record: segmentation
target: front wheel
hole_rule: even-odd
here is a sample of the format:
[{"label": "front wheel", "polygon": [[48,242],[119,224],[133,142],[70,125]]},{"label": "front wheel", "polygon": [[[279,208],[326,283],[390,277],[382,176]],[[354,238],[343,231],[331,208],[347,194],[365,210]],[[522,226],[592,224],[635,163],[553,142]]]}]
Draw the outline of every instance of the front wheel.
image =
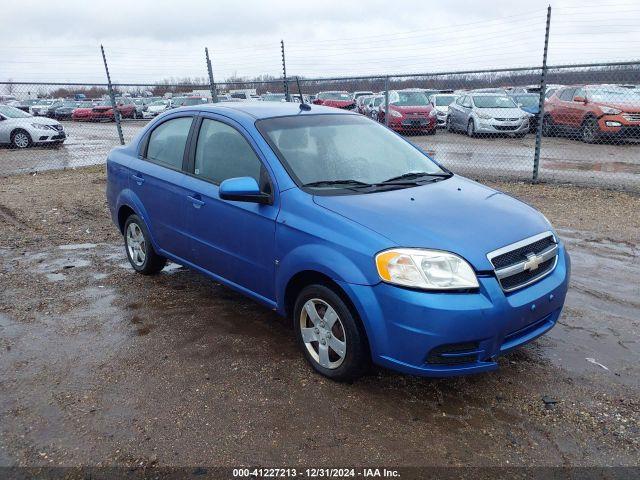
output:
[{"label": "front wheel", "polygon": [[303,289],[297,298],[293,312],[297,339],[306,359],[316,371],[329,378],[338,381],[349,381],[358,378],[368,370],[370,363],[370,357],[364,331],[341,297],[325,285],[312,285]]},{"label": "front wheel", "polygon": [[598,140],[599,128],[597,120],[594,118],[587,118],[583,123],[581,130],[581,135],[583,143],[593,143]]},{"label": "front wheel", "polygon": [[446,119],[446,123],[445,127],[448,133],[454,133],[454,129],[452,125],[451,119],[451,115],[448,115]]},{"label": "front wheel", "polygon": [[33,144],[32,139],[28,132],[20,129],[13,132],[11,136],[11,144],[13,148],[23,149],[27,148]]},{"label": "front wheel", "polygon": [[476,134],[474,120],[472,119],[470,120],[469,120],[467,128],[467,135],[470,137],[476,137]]},{"label": "front wheel", "polygon": [[143,221],[137,215],[133,214],[128,217],[125,223],[124,230],[124,238],[127,255],[129,262],[136,272],[146,275],[150,275],[160,272],[166,264],[166,259],[156,253],[150,241],[149,233]]},{"label": "front wheel", "polygon": [[551,137],[556,135],[556,129],[553,123],[552,117],[550,115],[546,115],[543,117],[542,128],[542,135],[546,137]]}]

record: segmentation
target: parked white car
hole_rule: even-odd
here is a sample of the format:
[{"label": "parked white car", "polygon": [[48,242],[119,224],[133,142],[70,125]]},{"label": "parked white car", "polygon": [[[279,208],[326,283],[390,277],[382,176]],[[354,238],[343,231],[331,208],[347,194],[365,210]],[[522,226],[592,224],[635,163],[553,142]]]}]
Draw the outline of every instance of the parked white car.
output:
[{"label": "parked white car", "polygon": [[47,144],[53,146],[60,146],[66,140],[66,134],[62,125],[56,120],[44,117],[35,117],[30,114],[11,106],[5,105],[0,105],[0,144],[8,144],[15,148],[22,149],[29,147],[36,144]]},{"label": "parked white car", "polygon": [[143,118],[152,118],[160,114],[171,108],[171,100],[156,100],[148,105],[147,110],[143,112]]},{"label": "parked white car", "polygon": [[450,104],[456,100],[457,96],[453,94],[432,94],[429,100],[432,106],[436,110],[437,124],[437,128],[444,128],[446,124],[447,117],[449,113],[449,108]]}]

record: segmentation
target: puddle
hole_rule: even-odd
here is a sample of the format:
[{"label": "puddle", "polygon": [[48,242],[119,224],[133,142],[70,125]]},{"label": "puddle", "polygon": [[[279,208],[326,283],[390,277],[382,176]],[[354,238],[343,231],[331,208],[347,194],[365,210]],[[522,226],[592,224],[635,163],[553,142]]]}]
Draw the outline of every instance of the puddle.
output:
[{"label": "puddle", "polygon": [[83,243],[81,244],[72,244],[62,245],[58,247],[59,249],[64,250],[84,250],[96,248],[97,244],[89,243]]}]

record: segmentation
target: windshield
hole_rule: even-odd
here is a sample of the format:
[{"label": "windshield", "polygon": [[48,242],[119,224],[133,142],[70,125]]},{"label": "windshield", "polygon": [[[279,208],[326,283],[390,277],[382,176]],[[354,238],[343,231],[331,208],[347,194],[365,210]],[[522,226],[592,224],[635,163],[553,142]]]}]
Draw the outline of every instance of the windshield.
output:
[{"label": "windshield", "polygon": [[35,105],[48,106],[49,106],[53,104],[55,102],[52,100],[41,100]]},{"label": "windshield", "polygon": [[483,95],[481,96],[473,96],[473,102],[477,108],[517,108],[517,106],[510,97],[504,96]]},{"label": "windshield", "polygon": [[[330,115],[307,115],[295,117],[279,117],[261,120],[256,125],[261,133],[276,152],[293,178],[300,186],[311,183],[346,179],[367,184],[377,183],[412,172],[424,172],[434,174],[446,174],[443,170],[428,157],[409,143],[383,126],[361,116],[332,114]],[[321,190],[341,189],[345,186],[334,185],[330,186],[316,187]]]},{"label": "windshield", "polygon": [[339,100],[351,100],[351,98],[348,93],[344,92],[322,92],[318,94],[318,98],[320,99]]},{"label": "windshield", "polygon": [[93,103],[90,101],[82,101],[84,102],[80,102],[78,106],[80,108],[89,108],[93,106]]},{"label": "windshield", "polygon": [[166,106],[168,102],[163,100],[158,100],[151,103],[150,106]]},{"label": "windshield", "polygon": [[77,102],[63,102],[61,106],[67,108],[74,108],[77,106]]},{"label": "windshield", "polygon": [[285,99],[285,95],[283,94],[267,94],[262,97],[264,102],[265,101],[281,101]]},{"label": "windshield", "polygon": [[189,106],[203,104],[208,102],[205,98],[197,97],[188,97],[183,99],[180,103],[181,106]]},{"label": "windshield", "polygon": [[8,118],[24,118],[31,117],[31,115],[17,108],[11,106],[5,105],[0,105],[0,114]]},{"label": "windshield", "polygon": [[588,98],[592,101],[599,102],[622,103],[638,103],[640,99],[639,97],[628,90],[608,89],[598,89],[596,90],[587,90]]},{"label": "windshield", "polygon": [[435,97],[435,105],[438,106],[447,106],[451,104],[455,99],[456,97],[452,95],[438,95],[436,96]]},{"label": "windshield", "polygon": [[539,102],[539,95],[522,95],[515,97],[515,101],[523,107],[530,108],[537,107]]},{"label": "windshield", "polygon": [[419,106],[428,105],[428,96],[421,92],[407,92],[399,91],[397,92],[393,92],[390,96],[390,101],[393,105],[402,106]]}]

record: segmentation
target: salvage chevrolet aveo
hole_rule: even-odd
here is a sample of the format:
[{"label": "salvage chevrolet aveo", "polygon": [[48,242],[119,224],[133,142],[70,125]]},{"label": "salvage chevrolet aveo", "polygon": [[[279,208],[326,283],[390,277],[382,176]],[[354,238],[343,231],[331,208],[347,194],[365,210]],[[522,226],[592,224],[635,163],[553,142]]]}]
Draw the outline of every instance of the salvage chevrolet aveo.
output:
[{"label": "salvage chevrolet aveo", "polygon": [[498,356],[549,331],[558,320],[567,292],[570,264],[565,248],[544,216],[519,200],[448,171],[406,140],[376,122],[355,113],[322,106],[255,102],[184,107],[167,112],[150,123],[129,145],[116,148],[109,154],[107,195],[111,216],[123,235],[128,259],[137,273],[157,274],[170,259],[243,293],[291,319],[301,351],[316,371],[336,380],[354,379],[372,363],[410,374],[442,377],[496,369]]}]

